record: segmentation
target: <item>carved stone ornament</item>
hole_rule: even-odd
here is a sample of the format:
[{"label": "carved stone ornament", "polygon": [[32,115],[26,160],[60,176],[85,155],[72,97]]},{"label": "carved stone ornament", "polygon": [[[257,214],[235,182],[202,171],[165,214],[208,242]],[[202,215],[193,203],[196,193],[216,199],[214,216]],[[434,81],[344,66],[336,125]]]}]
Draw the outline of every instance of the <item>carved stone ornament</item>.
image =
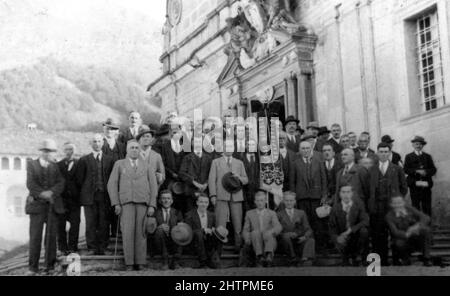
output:
[{"label": "carved stone ornament", "polygon": [[175,26],[180,22],[182,13],[182,0],[169,0],[168,3],[167,10],[169,18],[170,25]]}]

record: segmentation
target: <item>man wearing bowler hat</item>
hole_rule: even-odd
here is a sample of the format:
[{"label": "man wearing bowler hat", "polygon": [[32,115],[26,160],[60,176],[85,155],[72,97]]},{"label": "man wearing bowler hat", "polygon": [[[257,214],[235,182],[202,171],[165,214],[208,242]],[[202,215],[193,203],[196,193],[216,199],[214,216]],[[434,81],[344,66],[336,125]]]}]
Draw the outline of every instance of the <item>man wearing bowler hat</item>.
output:
[{"label": "man wearing bowler hat", "polygon": [[381,142],[389,144],[389,145],[391,148],[392,152],[389,160],[394,164],[403,168],[404,164],[403,166],[402,158],[400,154],[392,150],[393,148],[393,144],[395,140],[390,137],[389,135],[386,135],[381,138]]},{"label": "man wearing bowler hat", "polygon": [[216,159],[212,162],[208,183],[209,188],[209,192],[211,199],[216,201],[215,209],[216,221],[217,226],[225,227],[230,217],[234,231],[234,240],[236,253],[240,251],[241,243],[242,218],[243,214],[242,204],[244,200],[242,186],[248,183],[248,179],[243,162],[233,157],[232,142],[227,144],[227,148],[223,157]]},{"label": "man wearing bowler hat", "polygon": [[407,182],[410,189],[412,204],[415,208],[422,211],[426,214],[431,217],[432,211],[432,192],[433,182],[432,178],[437,172],[433,159],[431,155],[422,150],[427,143],[423,137],[419,136],[415,136],[412,141],[411,141],[415,152],[408,154],[405,158],[404,170],[407,175]]},{"label": "man wearing bowler hat", "polygon": [[29,191],[29,196],[27,199],[26,212],[30,217],[30,225],[29,232],[30,236],[29,247],[29,270],[27,275],[35,275],[39,270],[39,262],[41,249],[43,228],[45,223],[45,272],[50,274],[53,270],[56,262],[57,244],[57,237],[58,215],[63,214],[65,211],[61,195],[64,189],[65,181],[56,163],[53,162],[53,155],[57,150],[56,143],[52,140],[45,140],[39,149],[41,154],[38,159],[29,161],[27,167],[27,188]]},{"label": "man wearing bowler hat", "polygon": [[140,147],[136,140],[130,140],[127,145],[127,158],[116,162],[112,171],[108,184],[108,191],[111,201],[111,205],[115,207],[115,212],[120,218],[120,222],[122,231],[125,262],[127,270],[140,269],[146,264],[147,247],[145,223],[146,216],[151,216],[155,213],[157,193],[157,186],[155,174],[146,161],[140,158]]},{"label": "man wearing bowler hat", "polygon": [[220,263],[218,251],[221,247],[222,241],[218,239],[216,235],[214,235],[214,230],[216,227],[216,221],[214,213],[207,210],[209,205],[209,197],[203,193],[198,193],[196,200],[197,208],[192,210],[186,214],[185,222],[192,228],[194,238],[193,242],[199,261],[199,268],[204,268],[209,267],[214,269],[219,267]]},{"label": "man wearing bowler hat", "polygon": [[300,135],[296,135],[296,131],[298,127],[300,121],[293,116],[289,116],[286,118],[285,125],[285,130],[287,134],[287,140],[286,147],[297,154],[299,151],[299,146],[301,141],[301,137]]},{"label": "man wearing bowler hat", "polygon": [[148,163],[149,167],[152,169],[157,181],[158,187],[161,186],[165,179],[165,168],[160,154],[156,152],[152,149],[152,144],[154,143],[154,139],[155,131],[151,130],[148,126],[142,125],[139,130],[139,133],[136,139],[140,145],[141,150],[140,155],[141,158]]}]

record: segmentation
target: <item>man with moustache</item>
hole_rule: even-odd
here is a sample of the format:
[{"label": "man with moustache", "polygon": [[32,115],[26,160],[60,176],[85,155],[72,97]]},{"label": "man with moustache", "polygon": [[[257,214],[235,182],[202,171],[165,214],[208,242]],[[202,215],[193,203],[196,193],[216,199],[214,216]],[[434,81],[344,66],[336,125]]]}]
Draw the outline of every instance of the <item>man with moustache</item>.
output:
[{"label": "man with moustache", "polygon": [[287,148],[295,153],[299,153],[299,146],[301,141],[301,137],[300,135],[296,135],[296,131],[300,121],[293,116],[289,116],[286,118],[285,125],[285,130],[287,134],[287,141],[286,146]]},{"label": "man with moustache", "polygon": [[155,131],[151,130],[148,126],[142,125],[139,130],[139,133],[136,139],[140,145],[140,156],[143,160],[147,162],[151,170],[152,170],[156,177],[158,188],[163,184],[166,175],[164,166],[161,155],[152,149],[152,145],[154,141],[154,137]]},{"label": "man with moustache", "polygon": [[142,124],[142,121],[140,113],[136,111],[132,111],[129,115],[129,127],[121,133],[119,137],[119,141],[123,143],[125,145],[127,144],[129,140],[134,139],[138,136],[139,132],[139,129]]},{"label": "man with moustache", "polygon": [[112,119],[108,119],[103,123],[104,137],[104,143],[102,147],[102,150],[105,155],[111,155],[115,163],[118,160],[125,158],[126,152],[126,148],[124,144],[118,140],[119,125],[115,124]]}]

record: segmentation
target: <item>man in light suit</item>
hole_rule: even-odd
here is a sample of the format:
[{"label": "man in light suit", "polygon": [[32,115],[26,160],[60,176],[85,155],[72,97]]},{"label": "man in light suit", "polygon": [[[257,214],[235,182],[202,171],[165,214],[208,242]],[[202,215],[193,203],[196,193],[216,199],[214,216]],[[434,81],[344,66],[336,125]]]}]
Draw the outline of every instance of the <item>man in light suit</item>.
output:
[{"label": "man in light suit", "polygon": [[230,172],[239,179],[242,185],[248,184],[248,179],[243,162],[242,161],[232,157],[233,152],[225,151],[223,157],[213,160],[209,175],[208,183],[210,198],[215,205],[216,225],[225,227],[229,216],[231,219],[234,231],[234,240],[236,252],[239,252],[241,245],[241,236],[243,211],[242,206],[244,199],[242,189],[235,193],[230,193],[223,187],[222,180],[225,174]]},{"label": "man in light suit", "polygon": [[155,213],[157,193],[157,185],[156,178],[152,170],[149,166],[143,159],[139,157],[140,151],[140,147],[136,140],[130,140],[127,145],[127,159],[116,161],[108,183],[108,191],[112,206],[114,206],[116,214],[120,217],[120,222],[122,230],[124,254],[127,271],[135,269],[140,270],[146,263],[147,247],[145,223],[146,216],[151,216]]},{"label": "man in light suit", "polygon": [[[311,266],[315,256],[315,241],[313,237],[313,233],[308,221],[308,219],[305,212],[301,210],[295,209],[296,197],[295,193],[291,192],[285,192],[283,200],[285,208],[277,213],[279,221],[283,229],[281,235],[281,244],[287,256],[289,256],[291,265]],[[301,261],[298,260],[298,256],[301,256]]]},{"label": "man in light suit", "polygon": [[344,166],[337,174],[336,181],[336,187],[335,202],[339,197],[339,188],[345,185],[352,185],[353,191],[355,198],[360,198],[364,203],[367,207],[367,202],[370,194],[369,189],[369,175],[367,170],[363,167],[355,163],[355,158],[353,149],[344,149],[341,154],[341,158]]},{"label": "man in light suit", "polygon": [[149,167],[154,171],[157,181],[158,187],[159,187],[164,183],[165,179],[165,168],[160,154],[156,152],[152,149],[152,145],[154,140],[154,132],[148,126],[142,125],[139,130],[139,133],[136,139],[139,142],[141,150],[140,155],[141,158],[148,163]]},{"label": "man in light suit", "polygon": [[[324,164],[322,162],[318,157],[311,157],[311,144],[308,142],[302,142],[300,145],[300,151],[301,157],[295,161],[291,168],[289,176],[290,182],[290,191],[295,192],[297,196],[297,207],[306,212],[307,215],[314,233],[318,232],[320,228],[318,218],[315,211],[322,204],[326,203],[328,199],[327,177]],[[325,242],[317,242],[320,244]]]},{"label": "man in light suit", "polygon": [[246,213],[244,226],[242,235],[244,239],[246,248],[253,248],[257,258],[257,266],[272,266],[274,253],[277,244],[276,241],[276,237],[282,232],[282,227],[275,212],[266,208],[266,193],[262,191],[257,191],[255,198],[255,203],[257,208],[249,211]]}]

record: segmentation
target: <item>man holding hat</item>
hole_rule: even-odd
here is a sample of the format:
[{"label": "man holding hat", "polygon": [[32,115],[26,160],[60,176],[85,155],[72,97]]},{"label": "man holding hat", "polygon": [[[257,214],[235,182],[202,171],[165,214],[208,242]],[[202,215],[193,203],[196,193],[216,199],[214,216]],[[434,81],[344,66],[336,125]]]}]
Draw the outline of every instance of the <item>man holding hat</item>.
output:
[{"label": "man holding hat", "polygon": [[140,156],[143,160],[147,162],[149,166],[153,171],[156,177],[158,188],[161,186],[165,179],[165,168],[162,159],[161,155],[153,150],[152,147],[154,140],[155,131],[151,130],[148,126],[142,125],[139,130],[139,133],[136,139],[140,145]]},{"label": "man holding hat", "polygon": [[301,137],[300,135],[296,135],[296,131],[298,127],[300,121],[293,116],[289,116],[286,118],[285,125],[285,130],[287,134],[287,142],[286,144],[287,148],[296,153],[300,152],[299,151],[299,146],[301,141]]},{"label": "man holding hat", "polygon": [[[181,256],[182,248],[175,243],[171,237],[171,230],[178,224],[183,221],[182,213],[174,208],[172,207],[173,199],[171,191],[167,190],[161,190],[159,200],[160,206],[156,211],[155,216],[157,224],[157,228],[153,238],[155,242],[162,254],[163,260],[163,270],[172,269],[177,269],[179,266],[177,262]],[[172,257],[169,263],[169,255]]]},{"label": "man holding hat", "polygon": [[216,225],[219,226],[225,227],[230,216],[234,231],[234,240],[236,253],[240,251],[241,243],[242,218],[243,214],[242,204],[244,200],[242,186],[248,183],[248,179],[244,165],[242,161],[233,157],[232,147],[228,147],[228,145],[223,157],[215,159],[212,163],[208,183],[211,200],[215,201],[215,207]]},{"label": "man holding hat", "polygon": [[77,171],[77,179],[81,185],[80,196],[81,205],[84,207],[84,212],[86,220],[86,237],[88,250],[90,255],[104,255],[105,250],[109,242],[109,232],[108,228],[110,223],[109,216],[111,206],[108,194],[107,185],[114,163],[113,156],[103,154],[102,149],[104,142],[103,135],[95,134],[91,141],[91,145],[93,152],[80,158],[79,163],[79,167]]},{"label": "man holding hat", "polygon": [[412,204],[415,208],[422,211],[426,214],[431,217],[432,213],[432,192],[433,182],[432,178],[437,172],[432,156],[430,154],[423,152],[423,148],[427,143],[423,137],[419,136],[415,136],[412,141],[414,151],[405,157],[405,161],[404,168],[407,175],[407,182],[410,189]]},{"label": "man holding hat", "polygon": [[391,148],[392,152],[390,157],[390,161],[394,164],[399,166],[403,168],[404,164],[403,166],[402,158],[400,154],[392,150],[393,148],[393,144],[395,140],[390,137],[389,135],[386,135],[382,137],[381,142],[389,144]]},{"label": "man holding hat", "polygon": [[[214,269],[220,266],[220,261],[218,252],[223,241],[219,240],[217,236],[213,233],[216,226],[216,219],[214,213],[207,210],[209,205],[209,197],[203,193],[198,193],[196,200],[197,208],[192,210],[186,214],[185,222],[192,227],[194,239],[193,241],[196,253],[198,254],[199,262],[200,263],[199,268],[206,268],[207,266]],[[226,240],[226,233],[223,233],[224,241]]]},{"label": "man holding hat", "polygon": [[146,161],[140,158],[140,147],[136,140],[130,140],[127,145],[127,158],[116,162],[112,171],[108,184],[108,190],[112,206],[114,206],[116,214],[120,217],[120,221],[123,238],[123,243],[125,262],[127,270],[140,269],[146,264],[147,247],[145,223],[146,216],[151,216],[155,213],[157,193],[158,192],[156,178],[155,174]]},{"label": "man holding hat", "polygon": [[26,212],[30,217],[30,227],[29,232],[30,236],[29,249],[29,270],[27,275],[35,275],[39,270],[39,263],[42,241],[42,235],[44,224],[46,224],[45,231],[45,272],[52,272],[56,263],[58,215],[63,214],[65,211],[61,195],[64,189],[65,181],[59,170],[57,164],[53,162],[53,154],[58,150],[55,141],[51,140],[45,140],[39,149],[41,154],[38,159],[29,161],[27,167],[27,188],[29,191],[29,196],[27,199]]}]

